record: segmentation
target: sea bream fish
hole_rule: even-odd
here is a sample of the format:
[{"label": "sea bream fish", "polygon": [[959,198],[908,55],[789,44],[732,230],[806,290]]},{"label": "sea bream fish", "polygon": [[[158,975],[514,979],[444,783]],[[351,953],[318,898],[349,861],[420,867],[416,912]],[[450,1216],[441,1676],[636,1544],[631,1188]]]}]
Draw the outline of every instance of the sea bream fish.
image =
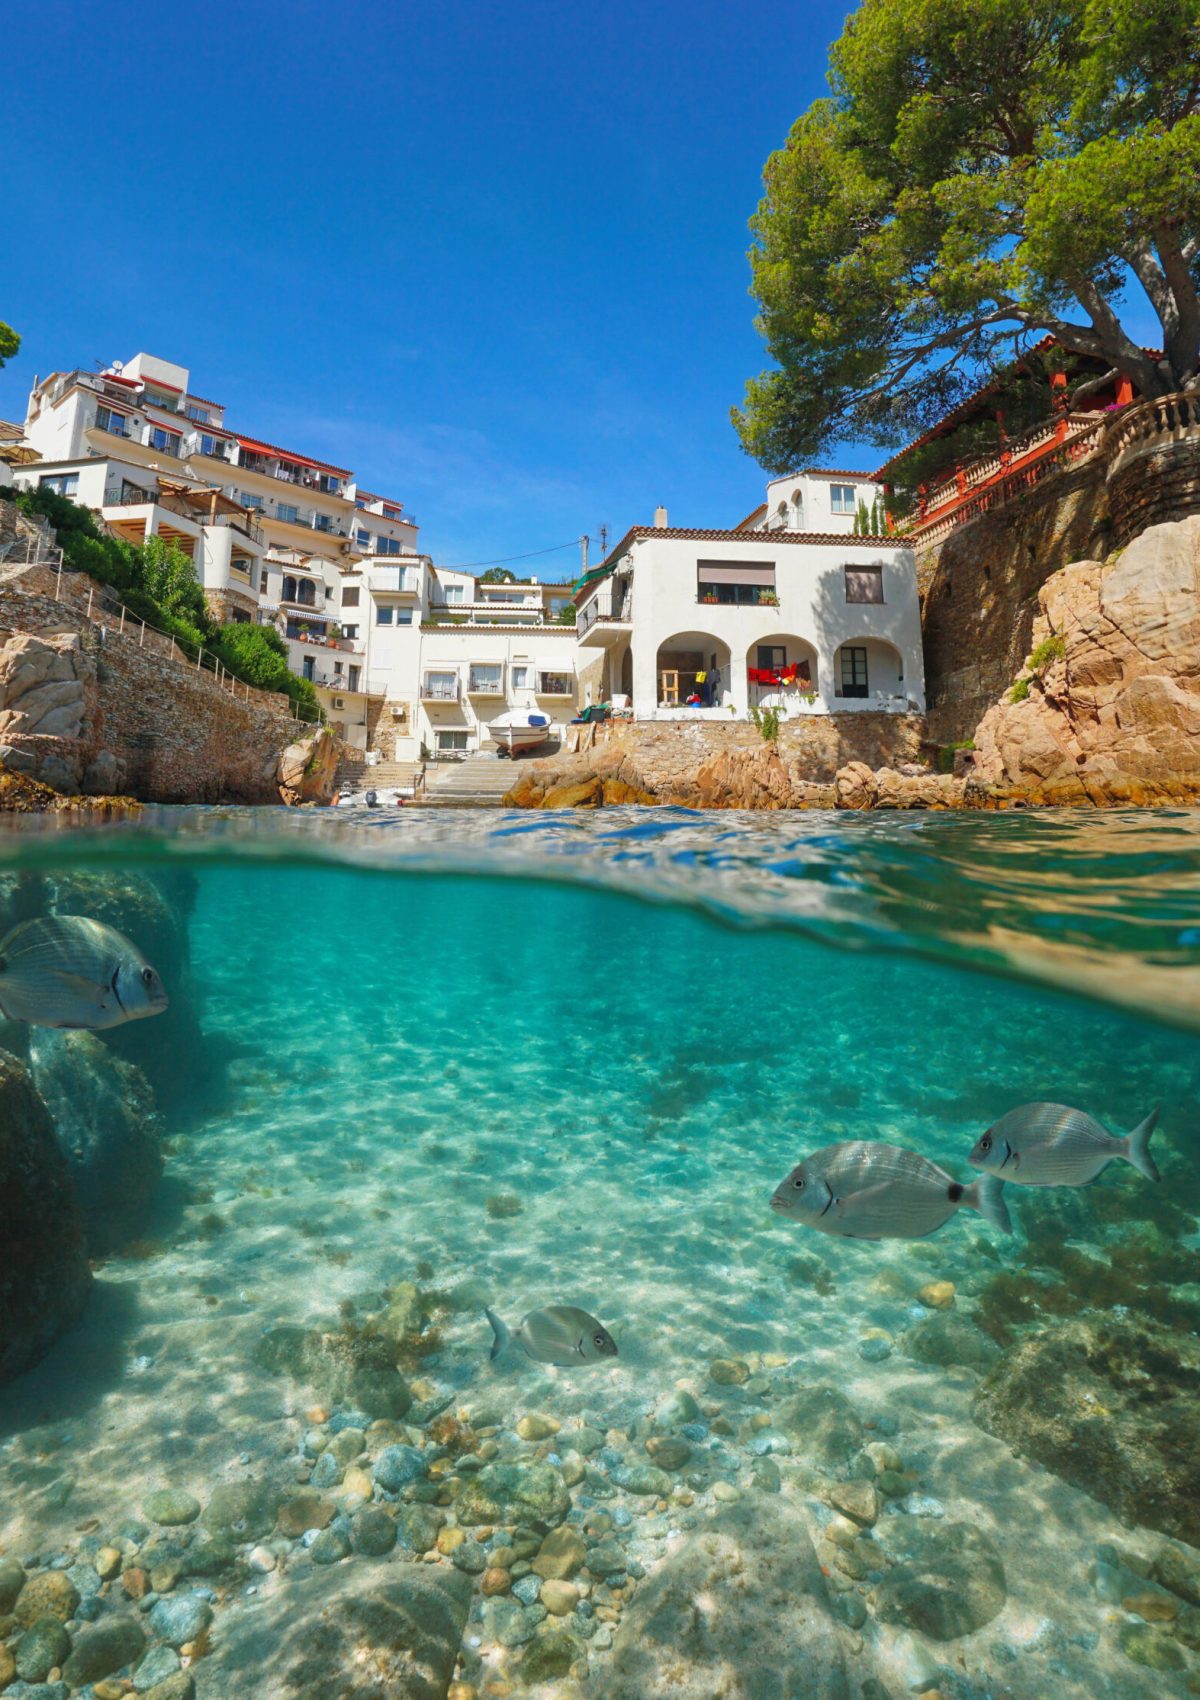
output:
[{"label": "sea bream fish", "polygon": [[551,1305],[528,1313],[513,1331],[489,1308],[485,1312],[494,1334],[490,1357],[493,1362],[510,1344],[518,1344],[530,1358],[537,1362],[567,1367],[618,1356],[617,1345],[607,1330],[598,1320],[582,1309],[564,1305]]},{"label": "sea bream fish", "polygon": [[0,943],[0,1012],[8,1019],[51,1028],[102,1030],[162,1013],[169,1004],[160,976],[128,938],[110,926],[79,915],[53,915],[19,924]]},{"label": "sea bream fish", "polygon": [[922,1238],[936,1231],[963,1207],[979,1211],[992,1225],[1007,1234],[1013,1229],[1002,1195],[1003,1182],[988,1174],[965,1186],[938,1165],[912,1151],[883,1142],[845,1141],[823,1148],[801,1162],[774,1191],[770,1208],[791,1219],[835,1236],[869,1240]]},{"label": "sea bream fish", "polygon": [[1034,1102],[1008,1112],[980,1137],[970,1154],[969,1163],[1014,1184],[1026,1186],[1083,1186],[1094,1180],[1109,1163],[1118,1158],[1129,1163],[1151,1182],[1161,1178],[1147,1148],[1159,1114],[1157,1107],[1125,1138],[1114,1137],[1098,1122],[1081,1110],[1054,1103]]}]

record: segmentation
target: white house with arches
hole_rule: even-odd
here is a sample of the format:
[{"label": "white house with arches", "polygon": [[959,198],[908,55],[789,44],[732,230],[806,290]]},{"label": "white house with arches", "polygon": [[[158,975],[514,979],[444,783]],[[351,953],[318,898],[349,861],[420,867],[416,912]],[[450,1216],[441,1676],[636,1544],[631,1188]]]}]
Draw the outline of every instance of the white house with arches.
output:
[{"label": "white house with arches", "polygon": [[593,700],[629,705],[638,719],[743,719],[755,708],[776,708],[786,716],[867,711],[923,712],[925,707],[920,613],[915,562],[911,549],[887,537],[855,535],[849,526],[840,533],[762,527],[763,508],[731,530],[672,528],[660,507],[653,526],[634,526],[576,591],[578,666],[582,690]]}]

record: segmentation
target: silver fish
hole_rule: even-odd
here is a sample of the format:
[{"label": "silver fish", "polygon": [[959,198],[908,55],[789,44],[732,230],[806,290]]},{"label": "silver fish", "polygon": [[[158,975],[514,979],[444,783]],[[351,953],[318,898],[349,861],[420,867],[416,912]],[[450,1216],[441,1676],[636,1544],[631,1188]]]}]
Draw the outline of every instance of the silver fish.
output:
[{"label": "silver fish", "polygon": [[922,1238],[934,1232],[964,1206],[977,1210],[993,1225],[1007,1234],[1013,1229],[1002,1195],[1003,1183],[989,1174],[964,1187],[938,1165],[912,1151],[883,1142],[845,1141],[823,1148],[800,1163],[777,1188],[771,1199],[771,1209],[830,1235],[870,1240]]},{"label": "silver fish", "polygon": [[1055,1103],[1034,1102],[1010,1111],[980,1137],[970,1154],[969,1163],[1015,1184],[1027,1186],[1083,1186],[1094,1180],[1113,1159],[1125,1160],[1152,1182],[1161,1178],[1147,1147],[1159,1114],[1157,1107],[1125,1138],[1115,1137],[1084,1111]]},{"label": "silver fish", "polygon": [[513,1331],[489,1308],[485,1313],[494,1333],[490,1356],[493,1362],[511,1343],[519,1344],[530,1358],[536,1361],[565,1367],[618,1356],[617,1345],[603,1325],[586,1311],[572,1306],[554,1305],[530,1311]]},{"label": "silver fish", "polygon": [[168,998],[158,974],[126,936],[106,925],[84,916],[55,915],[19,924],[0,943],[0,1011],[6,1018],[44,1027],[101,1030],[158,1014],[167,1008]]}]

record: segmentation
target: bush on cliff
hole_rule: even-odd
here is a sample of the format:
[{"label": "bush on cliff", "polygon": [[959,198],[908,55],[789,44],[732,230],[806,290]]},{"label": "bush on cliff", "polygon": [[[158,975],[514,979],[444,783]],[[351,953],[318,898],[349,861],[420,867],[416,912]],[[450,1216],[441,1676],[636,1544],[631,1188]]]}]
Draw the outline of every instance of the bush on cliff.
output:
[{"label": "bush on cliff", "polygon": [[286,692],[296,711],[303,719],[319,721],[321,717],[319,700],[311,682],[290,672],[288,665],[288,651],[284,640],[274,628],[235,621],[220,627],[210,645],[229,670],[259,689]]}]

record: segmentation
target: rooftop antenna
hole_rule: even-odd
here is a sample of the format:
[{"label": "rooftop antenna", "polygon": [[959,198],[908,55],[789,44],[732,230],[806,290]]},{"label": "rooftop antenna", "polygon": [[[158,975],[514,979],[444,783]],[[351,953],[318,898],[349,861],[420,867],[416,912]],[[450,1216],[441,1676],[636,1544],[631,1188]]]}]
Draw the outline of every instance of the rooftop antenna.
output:
[{"label": "rooftop antenna", "polygon": [[580,539],[582,554],[582,572],[586,575],[588,568],[588,552],[590,539],[588,534],[583,534]]},{"label": "rooftop antenna", "polygon": [[609,527],[605,524],[601,524],[599,529],[602,559],[607,559],[608,547],[607,541],[609,532]]}]

